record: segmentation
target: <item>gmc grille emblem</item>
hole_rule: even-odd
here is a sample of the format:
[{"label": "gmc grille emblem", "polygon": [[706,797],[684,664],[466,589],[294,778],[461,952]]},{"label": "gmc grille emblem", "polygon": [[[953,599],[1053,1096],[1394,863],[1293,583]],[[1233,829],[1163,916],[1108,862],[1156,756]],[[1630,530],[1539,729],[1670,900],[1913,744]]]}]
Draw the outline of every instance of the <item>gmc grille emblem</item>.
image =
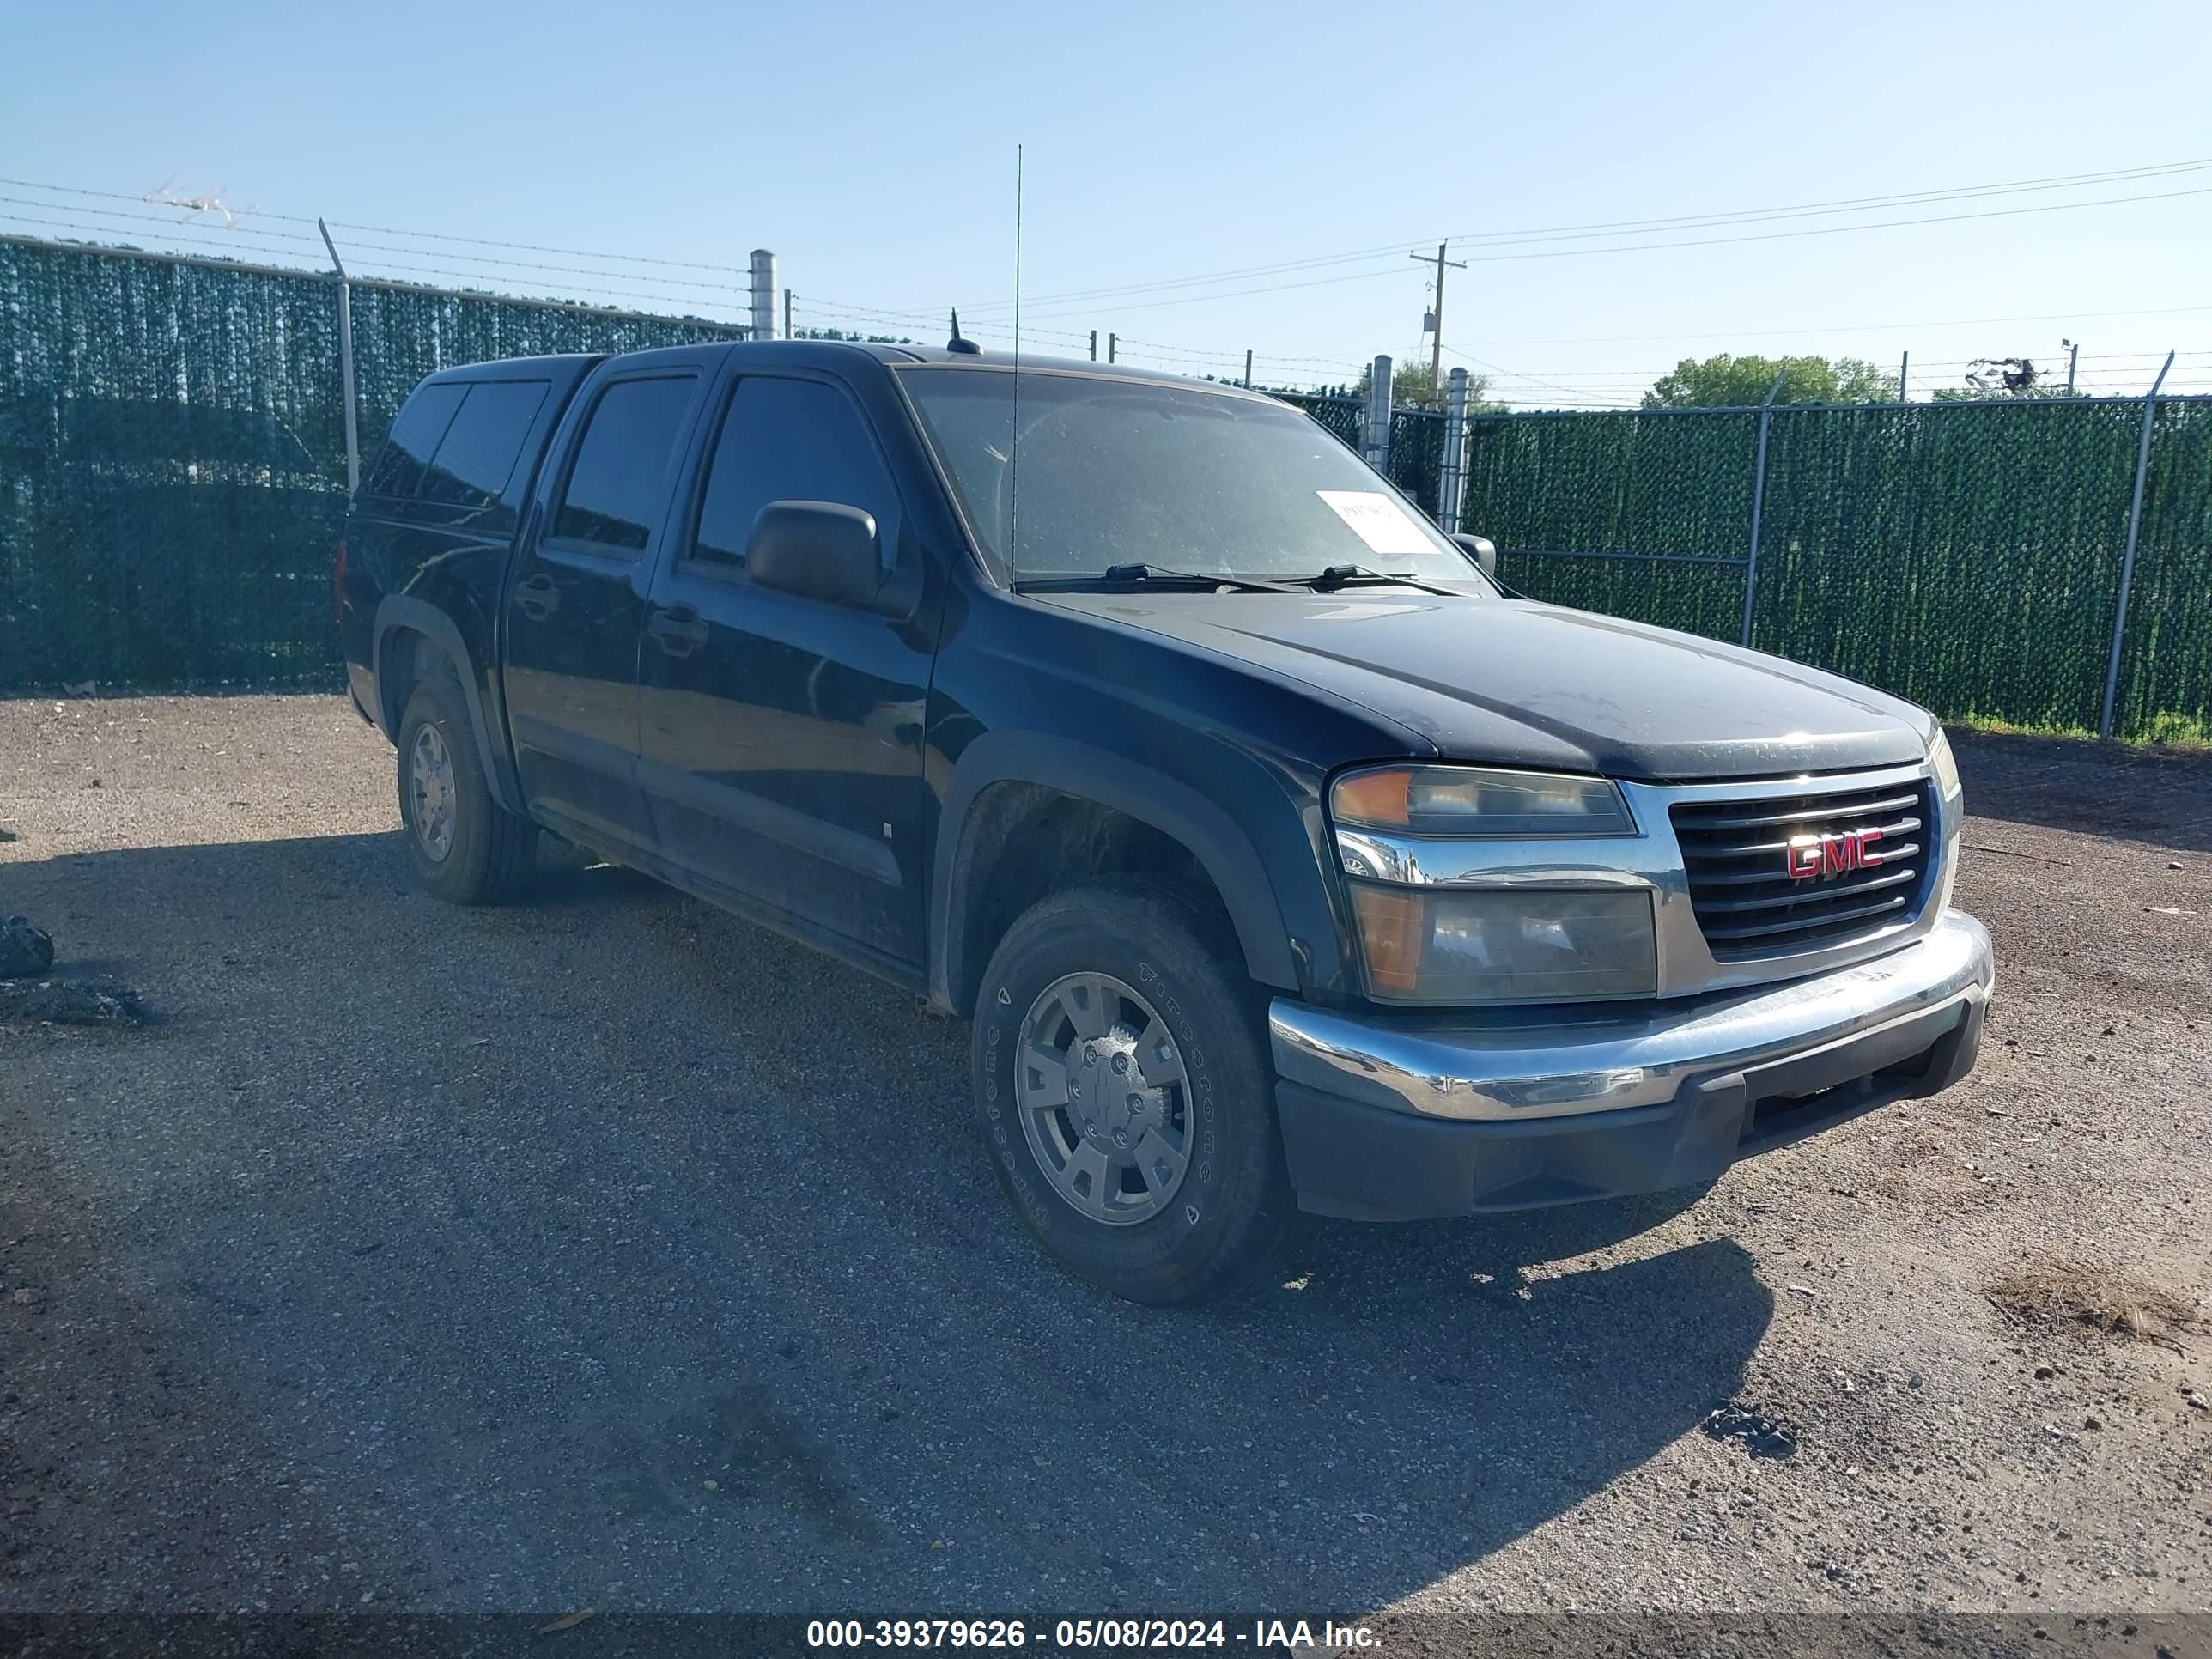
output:
[{"label": "gmc grille emblem", "polygon": [[1796,880],[1824,879],[1883,864],[1882,855],[1874,848],[1884,834],[1880,829],[1867,829],[1830,834],[1809,834],[1793,837],[1785,849],[1789,875]]}]

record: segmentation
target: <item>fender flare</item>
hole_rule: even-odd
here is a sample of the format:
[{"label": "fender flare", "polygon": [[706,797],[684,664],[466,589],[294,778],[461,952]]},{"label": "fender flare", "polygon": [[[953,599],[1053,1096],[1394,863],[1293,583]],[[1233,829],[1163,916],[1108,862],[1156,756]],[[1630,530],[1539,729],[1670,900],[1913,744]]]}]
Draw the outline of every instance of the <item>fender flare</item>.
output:
[{"label": "fender flare", "polygon": [[[386,647],[392,633],[404,629],[422,634],[450,658],[465,701],[482,773],[499,805],[513,813],[523,811],[511,781],[511,770],[493,749],[489,725],[483,709],[475,663],[451,617],[420,597],[395,593],[381,599],[375,613],[372,662],[377,672],[379,715],[390,702],[383,684]],[[387,736],[398,742],[397,722],[404,710],[396,712]]]},{"label": "fender flare", "polygon": [[997,731],[975,738],[961,754],[944,800],[931,880],[929,987],[933,1001],[952,1010],[951,969],[954,906],[956,884],[963,879],[962,852],[968,841],[974,805],[984,791],[999,783],[1019,783],[1049,788],[1115,810],[1177,840],[1194,855],[1224,900],[1249,970],[1256,981],[1292,991],[1301,984],[1291,939],[1267,868],[1249,836],[1221,806],[1188,786],[1119,755],[1073,740],[1042,732]]}]

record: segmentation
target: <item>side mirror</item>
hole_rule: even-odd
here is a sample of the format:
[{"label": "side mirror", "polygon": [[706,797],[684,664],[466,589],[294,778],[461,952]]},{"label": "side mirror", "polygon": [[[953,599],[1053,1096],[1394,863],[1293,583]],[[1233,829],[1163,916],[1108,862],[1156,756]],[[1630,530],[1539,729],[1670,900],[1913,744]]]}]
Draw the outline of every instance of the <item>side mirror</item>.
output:
[{"label": "side mirror", "polygon": [[1473,556],[1485,574],[1494,577],[1496,574],[1497,553],[1494,544],[1486,537],[1462,532],[1452,534],[1450,539]]},{"label": "side mirror", "polygon": [[765,505],[756,518],[748,544],[746,571],[759,586],[837,605],[866,607],[875,603],[884,581],[877,525],[872,514],[850,506],[810,501],[778,501]]}]

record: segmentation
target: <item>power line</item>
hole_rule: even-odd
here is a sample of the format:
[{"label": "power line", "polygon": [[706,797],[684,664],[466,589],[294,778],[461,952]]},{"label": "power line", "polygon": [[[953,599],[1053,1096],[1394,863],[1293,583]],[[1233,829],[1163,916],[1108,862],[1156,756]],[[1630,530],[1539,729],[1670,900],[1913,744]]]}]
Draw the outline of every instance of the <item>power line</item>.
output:
[{"label": "power line", "polygon": [[1455,246],[1500,241],[1516,243],[1567,237],[1642,234],[1767,222],[1844,212],[1871,211],[1945,201],[1980,199],[2027,192],[2138,181],[2212,169],[2212,157],[2095,173],[2055,176],[2045,179],[1838,200],[1826,203],[1515,232],[1462,234],[1448,240]]},{"label": "power line", "polygon": [[[1459,234],[1446,239],[1455,246],[1506,246],[1563,238],[1647,234],[1844,211],[1872,211],[1937,200],[1966,200],[2035,191],[2079,187],[2095,183],[2115,183],[2201,171],[2212,167],[2212,157],[2130,168],[1816,203],[1715,213]],[[1407,241],[1425,239],[1409,238],[1390,244],[1210,273],[1046,295],[1042,302],[1103,298],[1196,286],[1401,255]],[[1004,301],[978,303],[977,311],[1004,308]]]},{"label": "power line", "polygon": [[[1533,252],[1478,256],[1469,263],[1499,263],[1641,252],[1804,238],[2124,204],[2212,194],[2212,185],[2168,192],[1952,215],[1728,237],[1637,244],[1607,247],[1548,250]],[[1256,295],[1401,275],[1395,268],[1294,283],[1111,307],[1116,313]],[[1087,314],[1091,308],[1043,313],[1050,318]]]}]

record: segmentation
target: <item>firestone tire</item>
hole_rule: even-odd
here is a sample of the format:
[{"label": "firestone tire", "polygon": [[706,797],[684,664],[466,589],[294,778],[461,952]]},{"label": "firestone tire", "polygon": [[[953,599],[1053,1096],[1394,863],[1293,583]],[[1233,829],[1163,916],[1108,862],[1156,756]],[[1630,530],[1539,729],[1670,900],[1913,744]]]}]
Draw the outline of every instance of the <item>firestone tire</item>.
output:
[{"label": "firestone tire", "polygon": [[[1261,1001],[1224,925],[1175,889],[1139,877],[1110,877],[1047,897],[1018,918],[995,951],[983,979],[973,1030],[972,1066],[980,1124],[999,1176],[1025,1228],[1072,1274],[1131,1302],[1162,1305],[1217,1300],[1250,1287],[1282,1256],[1297,1218],[1273,1102],[1273,1074],[1262,1049]],[[1174,1143],[1184,1156],[1170,1183],[1167,1152],[1147,1171],[1127,1167],[1095,1179],[1098,1157],[1145,1161],[1144,1149]],[[1056,1094],[1053,1055],[1061,1053],[1081,1107],[1037,1108]],[[1109,1116],[1075,1079],[1104,1081],[1135,1115]],[[1120,1092],[1146,1079],[1145,1064],[1175,1078],[1139,1094]],[[1078,1019],[1097,987],[1111,1014]],[[1068,1173],[1087,1156],[1095,1178]],[[1109,1028],[1093,1041],[1082,1036],[1082,1025]]]},{"label": "firestone tire", "polygon": [[402,719],[398,744],[398,784],[404,833],[413,876],[427,892],[452,903],[471,905],[500,902],[522,890],[536,870],[537,826],[497,805],[483,776],[461,687],[442,672],[425,678],[413,689]]}]

